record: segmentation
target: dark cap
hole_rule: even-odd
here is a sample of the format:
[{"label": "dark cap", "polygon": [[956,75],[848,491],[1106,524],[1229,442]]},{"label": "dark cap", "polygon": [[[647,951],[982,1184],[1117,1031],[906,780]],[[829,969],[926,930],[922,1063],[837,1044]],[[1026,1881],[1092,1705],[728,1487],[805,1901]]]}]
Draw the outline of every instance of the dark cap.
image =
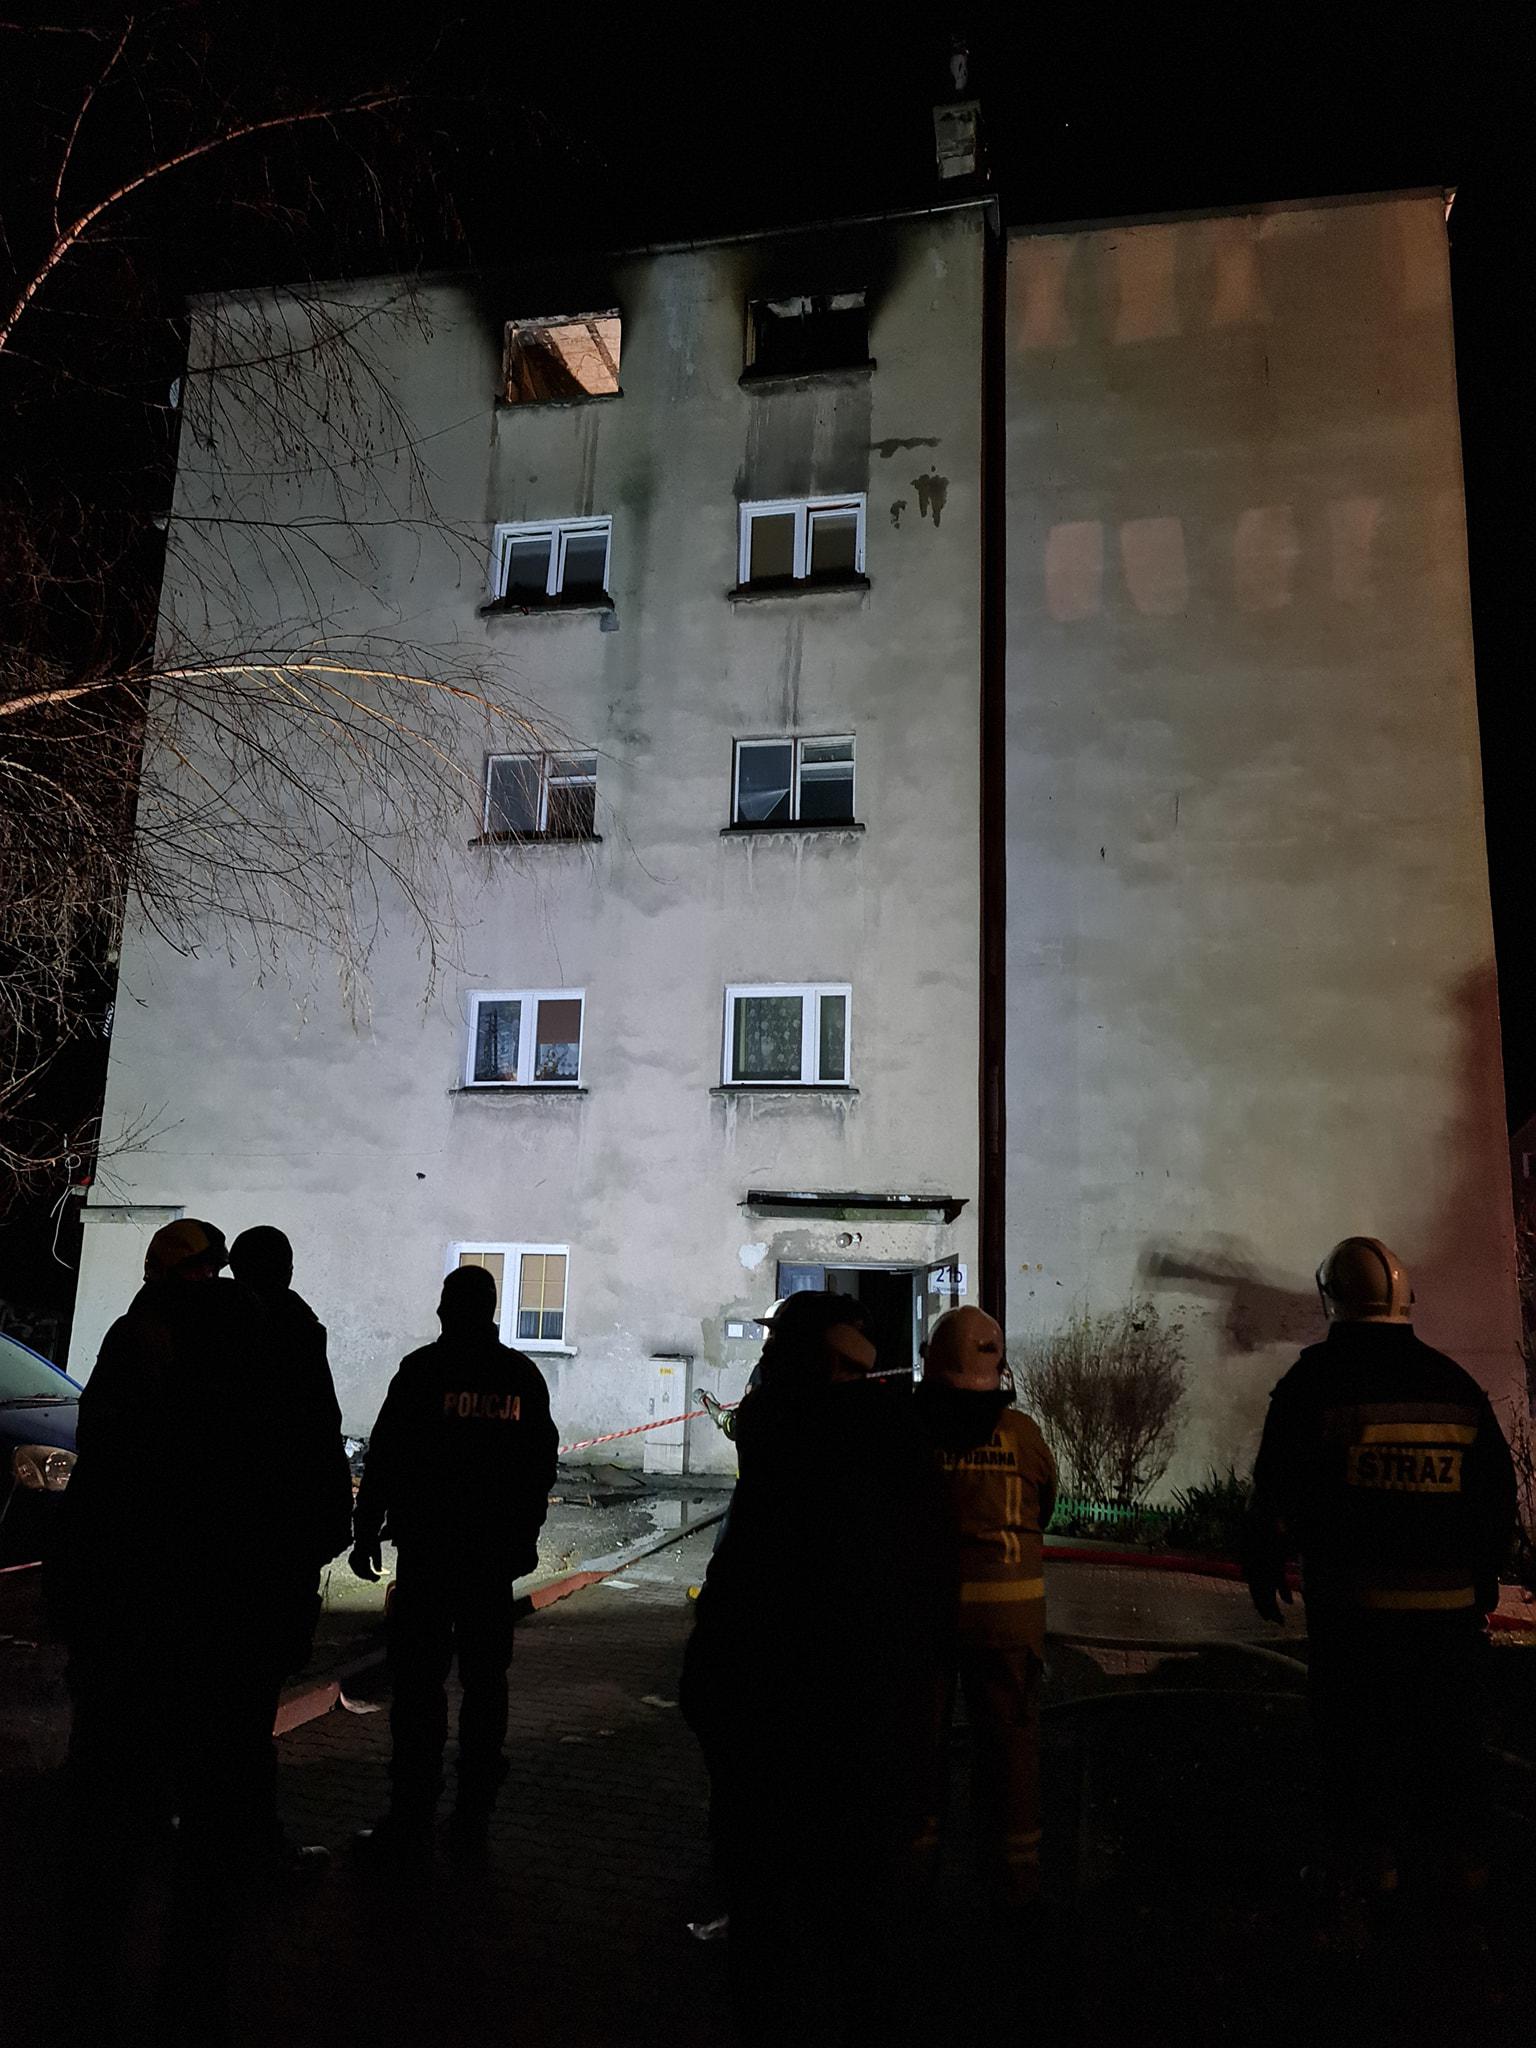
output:
[{"label": "dark cap", "polygon": [[214,1226],[194,1218],[183,1218],[164,1226],[153,1234],[146,1251],[144,1272],[146,1281],[159,1280],[184,1273],[190,1266],[206,1265],[210,1274],[217,1274],[228,1261],[224,1235]]},{"label": "dark cap", "polygon": [[459,1266],[445,1277],[437,1313],[444,1326],[494,1323],[497,1309],[497,1284],[491,1272],[482,1266]]}]

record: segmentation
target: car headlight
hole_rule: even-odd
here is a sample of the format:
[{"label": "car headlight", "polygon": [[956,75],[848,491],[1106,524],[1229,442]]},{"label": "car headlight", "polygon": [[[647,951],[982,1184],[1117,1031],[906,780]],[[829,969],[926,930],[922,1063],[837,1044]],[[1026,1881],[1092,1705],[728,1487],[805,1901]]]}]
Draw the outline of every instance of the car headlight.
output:
[{"label": "car headlight", "polygon": [[76,1452],[47,1445],[21,1445],[14,1450],[11,1463],[13,1476],[17,1483],[28,1490],[58,1493],[65,1489],[76,1461]]}]

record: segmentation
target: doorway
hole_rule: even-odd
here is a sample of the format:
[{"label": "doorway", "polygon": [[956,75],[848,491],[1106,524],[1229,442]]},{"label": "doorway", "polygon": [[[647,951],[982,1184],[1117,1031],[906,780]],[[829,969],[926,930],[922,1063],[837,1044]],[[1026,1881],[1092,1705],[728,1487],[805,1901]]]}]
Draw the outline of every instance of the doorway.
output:
[{"label": "doorway", "polygon": [[858,1298],[868,1317],[870,1338],[877,1350],[876,1371],[915,1372],[919,1365],[921,1349],[936,1317],[958,1300],[959,1268],[953,1259],[927,1265],[850,1266],[779,1263],[778,1295],[819,1288]]}]

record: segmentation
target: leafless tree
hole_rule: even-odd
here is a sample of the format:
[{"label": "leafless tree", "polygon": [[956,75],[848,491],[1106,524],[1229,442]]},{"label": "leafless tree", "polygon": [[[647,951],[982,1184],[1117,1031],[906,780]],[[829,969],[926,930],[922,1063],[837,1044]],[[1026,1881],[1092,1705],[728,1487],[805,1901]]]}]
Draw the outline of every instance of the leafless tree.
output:
[{"label": "leafless tree", "polygon": [[[174,225],[162,202],[246,206],[259,221],[258,250],[285,236],[300,259],[319,179],[348,171],[383,224],[390,204],[380,166],[399,163],[406,92],[386,82],[322,99],[291,93],[253,105],[187,30],[217,12],[184,6],[90,30],[0,28],[0,57],[19,78],[32,63],[45,151],[0,205],[0,409],[26,455],[13,488],[0,491],[0,1193],[94,1149],[94,1131],[49,1115],[44,1080],[60,1052],[100,1025],[104,980],[131,905],[178,951],[219,947],[281,974],[299,949],[330,959],[349,997],[365,985],[370,950],[386,914],[415,925],[429,990],[455,927],[439,849],[478,830],[480,753],[517,746],[544,725],[471,655],[325,617],[315,594],[341,567],[366,586],[382,529],[413,528],[437,547],[479,548],[438,517],[414,430],[377,363],[379,324],[421,317],[406,287],[384,308],[320,286],[236,295],[237,319],[215,297],[183,323],[154,241]],[[83,488],[51,459],[51,436],[81,414],[154,414],[121,435],[132,482],[114,495]],[[182,454],[212,473],[191,511],[169,516],[177,432]],[[198,599],[155,623],[161,551],[169,551],[171,586]],[[185,351],[176,391],[149,401],[145,381]],[[318,169],[302,155],[311,137],[327,152]]]},{"label": "leafless tree", "polygon": [[1186,1386],[1181,1325],[1164,1322],[1151,1302],[1133,1301],[1121,1308],[1098,1314],[1078,1308],[1058,1331],[1016,1345],[1012,1363],[1026,1403],[1068,1475],[1072,1490],[1083,1498],[1129,1508],[1144,1499],[1165,1473],[1175,1447],[1177,1418]]}]

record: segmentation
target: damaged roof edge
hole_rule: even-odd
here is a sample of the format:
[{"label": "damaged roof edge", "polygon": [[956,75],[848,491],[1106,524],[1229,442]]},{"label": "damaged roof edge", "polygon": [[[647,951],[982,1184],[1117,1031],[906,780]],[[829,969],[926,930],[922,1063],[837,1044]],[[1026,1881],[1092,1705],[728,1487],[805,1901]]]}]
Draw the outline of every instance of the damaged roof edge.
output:
[{"label": "damaged roof edge", "polygon": [[[987,211],[994,233],[1001,227],[997,194],[986,193],[921,206],[815,219],[800,223],[734,231],[712,236],[621,246],[575,244],[554,260],[546,250],[522,260],[537,262],[577,260],[594,263],[708,250],[764,241],[780,240],[902,221],[919,222],[969,210]],[[519,259],[515,253],[499,262],[411,272],[406,270],[317,279],[306,278],[219,287],[185,294],[183,303],[189,307],[230,298],[362,290],[408,278],[413,289],[463,283],[467,279],[508,271]]]}]

